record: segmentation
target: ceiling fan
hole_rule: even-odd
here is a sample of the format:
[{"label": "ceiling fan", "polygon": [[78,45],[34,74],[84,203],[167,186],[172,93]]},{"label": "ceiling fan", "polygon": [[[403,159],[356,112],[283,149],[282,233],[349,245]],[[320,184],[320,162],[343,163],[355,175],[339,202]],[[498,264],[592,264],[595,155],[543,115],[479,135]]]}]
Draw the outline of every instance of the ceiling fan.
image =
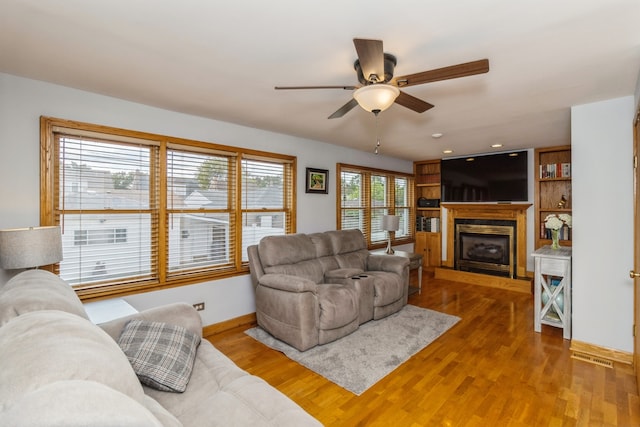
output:
[{"label": "ceiling fan", "polygon": [[489,71],[489,59],[484,59],[416,73],[397,77],[393,75],[397,60],[394,55],[383,52],[383,42],[379,40],[354,38],[353,40],[358,57],[354,64],[360,86],[276,86],[275,90],[308,89],[341,89],[354,91],[353,98],[328,117],[330,119],[341,117],[358,105],[366,110],[377,114],[392,105],[394,102],[418,113],[426,111],[435,106],[398,89],[410,86],[485,73]]}]

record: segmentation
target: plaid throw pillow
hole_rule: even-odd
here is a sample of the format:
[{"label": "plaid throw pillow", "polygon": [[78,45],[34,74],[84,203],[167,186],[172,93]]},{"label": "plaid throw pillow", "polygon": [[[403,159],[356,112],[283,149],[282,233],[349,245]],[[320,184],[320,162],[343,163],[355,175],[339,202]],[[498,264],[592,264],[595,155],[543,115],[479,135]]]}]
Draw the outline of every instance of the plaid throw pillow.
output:
[{"label": "plaid throw pillow", "polygon": [[135,372],[142,383],[159,390],[174,392],[184,392],[190,378],[200,337],[180,326],[163,323],[140,320],[131,320],[125,326],[119,338],[118,343],[129,360]]}]

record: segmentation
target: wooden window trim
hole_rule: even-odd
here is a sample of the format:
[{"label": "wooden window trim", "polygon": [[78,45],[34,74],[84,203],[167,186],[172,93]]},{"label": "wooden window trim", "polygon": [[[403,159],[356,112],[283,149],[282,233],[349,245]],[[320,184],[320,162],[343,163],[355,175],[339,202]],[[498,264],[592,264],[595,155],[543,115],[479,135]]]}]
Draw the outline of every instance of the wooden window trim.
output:
[{"label": "wooden window trim", "polygon": [[[286,193],[284,210],[286,219],[285,233],[296,233],[296,157],[294,156],[191,140],[144,132],[123,129],[57,118],[42,116],[40,120],[40,221],[41,225],[56,225],[60,222],[57,210],[57,167],[55,134],[61,130],[80,136],[98,138],[102,135],[109,135],[123,141],[144,140],[146,144],[158,146],[158,164],[152,166],[158,168],[158,182],[153,181],[156,177],[151,177],[150,187],[157,188],[152,197],[157,196],[158,211],[156,252],[155,261],[157,272],[156,277],[151,279],[140,279],[132,278],[116,283],[99,283],[73,287],[81,299],[87,301],[152,291],[248,274],[248,262],[242,262],[242,217],[241,200],[242,194],[241,159],[246,158],[264,160],[286,164]],[[194,151],[202,150],[211,153],[217,150],[234,157],[236,162],[235,190],[232,213],[235,224],[233,245],[234,249],[233,264],[230,268],[202,272],[175,278],[167,278],[168,267],[167,262],[168,242],[166,223],[170,210],[167,204],[167,147],[179,147]],[[48,268],[54,272],[60,271],[57,264]]]},{"label": "wooden window trim", "polygon": [[338,163],[336,165],[336,229],[342,229],[342,172],[348,171],[349,172],[359,173],[363,175],[364,206],[361,208],[365,213],[366,219],[364,223],[365,230],[362,230],[367,242],[369,250],[373,250],[386,247],[386,242],[382,243],[374,243],[370,242],[371,230],[371,176],[376,175],[385,176],[387,179],[387,203],[390,214],[395,214],[395,178],[402,178],[407,180],[407,196],[408,206],[398,206],[398,208],[407,208],[409,211],[408,235],[401,238],[395,238],[395,232],[392,236],[392,244],[396,245],[409,244],[415,242],[415,227],[412,225],[415,223],[414,178],[413,174],[350,164]]}]

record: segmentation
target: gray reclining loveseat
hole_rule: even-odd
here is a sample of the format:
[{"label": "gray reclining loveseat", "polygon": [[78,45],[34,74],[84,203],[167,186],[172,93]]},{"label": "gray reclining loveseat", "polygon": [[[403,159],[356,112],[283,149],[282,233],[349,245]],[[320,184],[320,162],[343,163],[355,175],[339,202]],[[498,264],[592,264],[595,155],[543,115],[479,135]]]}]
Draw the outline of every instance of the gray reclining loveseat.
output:
[{"label": "gray reclining loveseat", "polygon": [[338,230],[319,233],[264,237],[257,245],[247,247],[251,275],[256,294],[256,313],[258,325],[275,337],[301,351],[336,340],[355,331],[359,325],[373,319],[380,319],[398,311],[407,304],[409,279],[409,259],[402,257],[370,254],[361,230]]}]

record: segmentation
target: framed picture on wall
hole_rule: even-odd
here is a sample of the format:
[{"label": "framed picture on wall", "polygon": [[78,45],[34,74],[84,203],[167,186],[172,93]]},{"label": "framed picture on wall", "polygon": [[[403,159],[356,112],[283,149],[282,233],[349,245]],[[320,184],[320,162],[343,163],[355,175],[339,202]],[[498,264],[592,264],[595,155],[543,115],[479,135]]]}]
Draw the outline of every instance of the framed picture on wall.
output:
[{"label": "framed picture on wall", "polygon": [[328,170],[312,168],[306,168],[306,193],[311,193],[328,194]]}]

